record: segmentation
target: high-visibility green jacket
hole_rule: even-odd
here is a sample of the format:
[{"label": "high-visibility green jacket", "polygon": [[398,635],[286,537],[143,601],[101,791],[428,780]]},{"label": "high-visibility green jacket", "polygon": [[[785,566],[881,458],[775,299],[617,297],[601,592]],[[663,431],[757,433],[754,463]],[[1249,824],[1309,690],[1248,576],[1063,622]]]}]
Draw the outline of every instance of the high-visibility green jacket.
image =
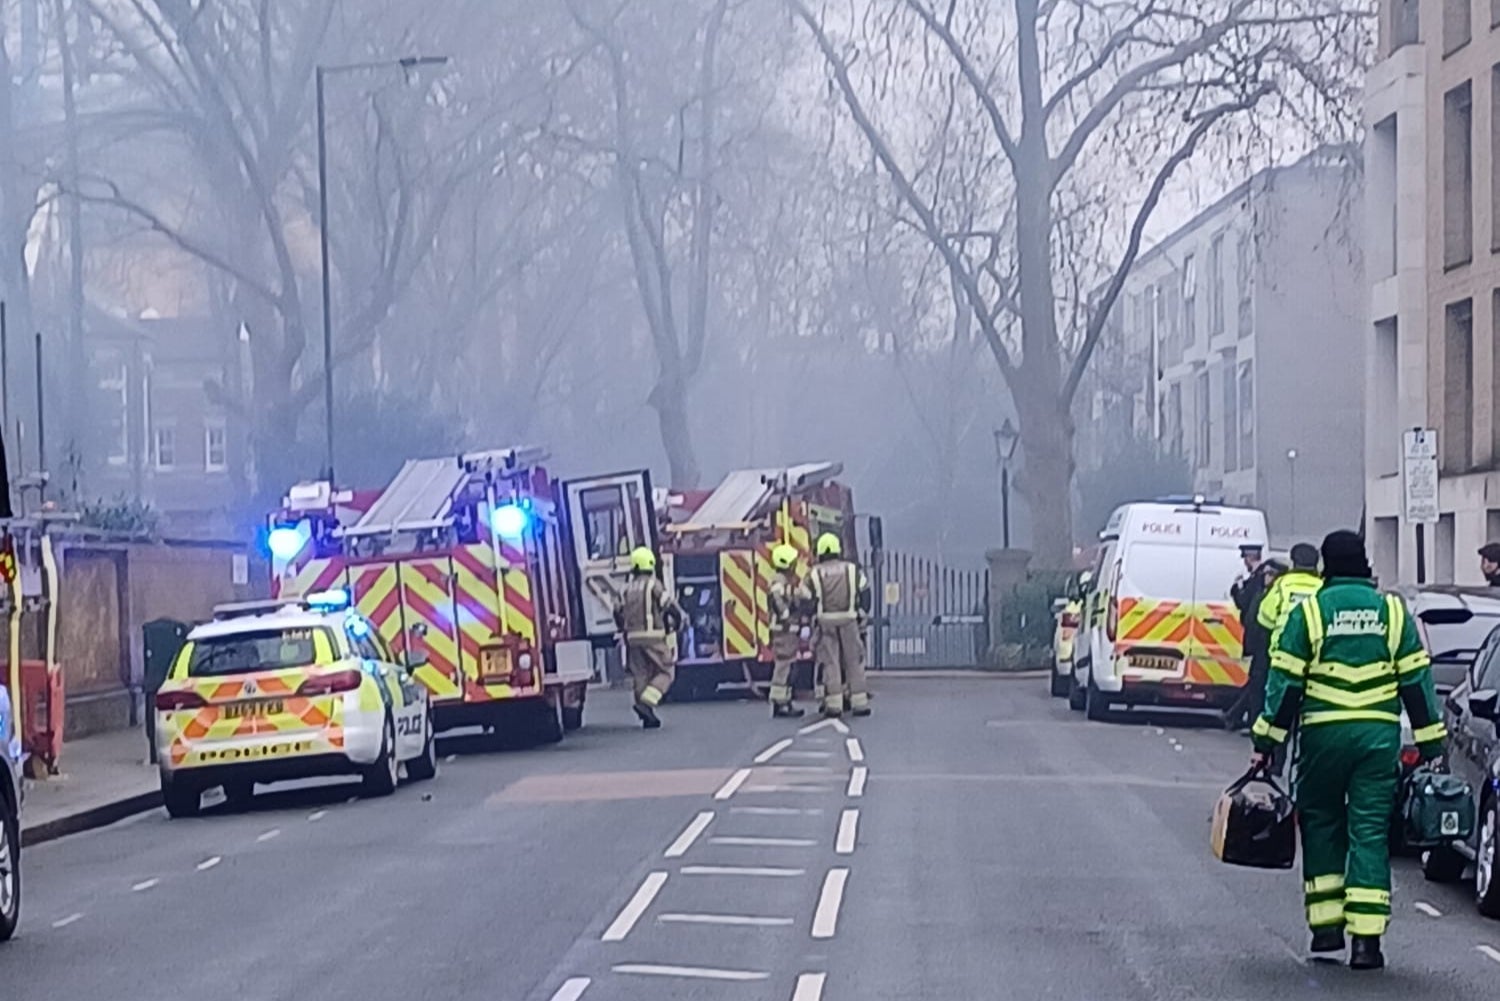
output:
[{"label": "high-visibility green jacket", "polygon": [[1251,729],[1257,748],[1264,751],[1285,741],[1293,725],[1314,726],[1355,722],[1400,725],[1400,711],[1405,706],[1416,742],[1426,758],[1441,754],[1445,730],[1431,681],[1430,662],[1415,625],[1398,596],[1380,593],[1369,579],[1335,578],[1292,609],[1271,658],[1264,712]]},{"label": "high-visibility green jacket", "polygon": [[1269,587],[1261,601],[1257,614],[1258,623],[1269,632],[1268,650],[1276,650],[1280,635],[1294,608],[1309,596],[1321,589],[1324,580],[1315,571],[1295,568],[1278,576]]}]

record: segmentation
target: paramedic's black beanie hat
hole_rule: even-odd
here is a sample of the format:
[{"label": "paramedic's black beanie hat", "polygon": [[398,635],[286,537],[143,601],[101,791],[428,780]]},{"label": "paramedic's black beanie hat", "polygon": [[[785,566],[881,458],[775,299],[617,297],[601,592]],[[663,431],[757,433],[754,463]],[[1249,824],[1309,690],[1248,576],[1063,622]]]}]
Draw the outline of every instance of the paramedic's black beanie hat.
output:
[{"label": "paramedic's black beanie hat", "polygon": [[1363,540],[1354,532],[1342,530],[1330,533],[1323,541],[1321,548],[1324,576],[1328,578],[1371,578],[1373,574],[1365,553]]}]

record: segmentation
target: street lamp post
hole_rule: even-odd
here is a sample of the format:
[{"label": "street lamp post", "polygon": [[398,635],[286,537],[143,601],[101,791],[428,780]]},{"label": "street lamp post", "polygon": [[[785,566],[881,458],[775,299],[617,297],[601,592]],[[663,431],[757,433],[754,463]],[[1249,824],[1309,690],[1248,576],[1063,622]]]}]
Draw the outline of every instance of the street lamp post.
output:
[{"label": "street lamp post", "polygon": [[1294,536],[1296,532],[1296,503],[1297,499],[1296,484],[1296,461],[1298,457],[1298,449],[1292,448],[1287,451],[1287,459],[1289,470],[1289,500],[1290,504],[1289,519],[1289,530]]},{"label": "street lamp post", "polygon": [[1007,417],[1001,427],[994,432],[997,458],[1000,474],[1000,491],[1002,534],[1002,547],[1007,550],[1011,548],[1010,516],[1010,464],[1015,454],[1020,438],[1019,433]]},{"label": "street lamp post", "polygon": [[448,56],[410,56],[392,60],[362,62],[328,66],[318,65],[315,70],[315,85],[321,279],[321,289],[325,411],[325,471],[328,482],[333,483],[335,465],[331,296],[325,84],[326,78],[330,75],[398,67],[407,72],[419,67],[445,65],[448,61]]}]

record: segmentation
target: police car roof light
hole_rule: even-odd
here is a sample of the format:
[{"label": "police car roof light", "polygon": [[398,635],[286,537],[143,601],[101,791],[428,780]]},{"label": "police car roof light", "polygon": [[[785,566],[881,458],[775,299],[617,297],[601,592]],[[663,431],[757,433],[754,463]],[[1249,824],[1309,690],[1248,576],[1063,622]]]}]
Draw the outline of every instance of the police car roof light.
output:
[{"label": "police car roof light", "polygon": [[350,596],[347,590],[340,588],[316,592],[308,594],[303,600],[303,604],[310,608],[323,609],[339,609],[348,607],[350,603]]}]

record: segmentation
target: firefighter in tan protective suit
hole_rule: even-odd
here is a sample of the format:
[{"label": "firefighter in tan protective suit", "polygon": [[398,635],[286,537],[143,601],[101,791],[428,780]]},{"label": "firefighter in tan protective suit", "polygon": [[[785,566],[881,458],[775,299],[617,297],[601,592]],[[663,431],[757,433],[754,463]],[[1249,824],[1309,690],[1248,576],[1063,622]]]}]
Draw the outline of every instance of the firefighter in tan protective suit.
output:
[{"label": "firefighter in tan protective suit", "polygon": [[858,566],[842,558],[842,545],[839,537],[825,532],[818,539],[816,545],[817,562],[799,587],[799,597],[813,609],[816,634],[815,654],[825,692],[822,715],[833,718],[843,715],[846,701],[855,716],[868,716],[870,711],[860,624],[872,605],[867,577]]},{"label": "firefighter in tan protective suit", "polygon": [[660,728],[661,723],[655,710],[671,686],[675,675],[676,655],[672,634],[680,627],[683,617],[681,609],[656,574],[657,561],[655,553],[646,546],[631,551],[632,577],[616,597],[614,612],[615,622],[624,636],[626,651],[626,666],[632,678],[635,699],[634,710],[646,729]]},{"label": "firefighter in tan protective suit", "polygon": [[790,675],[800,644],[800,617],[797,613],[798,598],[797,551],[792,545],[780,544],[772,549],[771,560],[775,573],[768,588],[768,600],[771,619],[771,643],[774,665],[770,688],[770,699],[773,718],[796,718],[804,715],[804,710],[793,705],[793,692]]}]

